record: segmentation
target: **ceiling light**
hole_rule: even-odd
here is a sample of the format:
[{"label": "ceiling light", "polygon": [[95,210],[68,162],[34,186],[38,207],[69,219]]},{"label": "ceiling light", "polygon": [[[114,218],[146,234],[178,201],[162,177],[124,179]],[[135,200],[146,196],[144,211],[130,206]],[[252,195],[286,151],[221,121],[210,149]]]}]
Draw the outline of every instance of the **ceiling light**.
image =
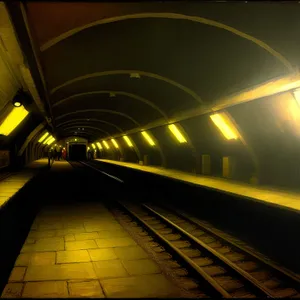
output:
[{"label": "ceiling light", "polygon": [[97,141],[96,145],[98,146],[99,150],[102,150],[102,146],[99,141],[98,143]]},{"label": "ceiling light", "polygon": [[0,126],[0,134],[7,136],[23,121],[28,114],[28,111],[23,107],[14,107],[12,110],[4,120],[2,124]]},{"label": "ceiling light", "polygon": [[179,142],[180,143],[187,143],[187,140],[185,138],[176,126],[175,124],[172,124],[168,126],[169,129]]},{"label": "ceiling light", "polygon": [[106,149],[109,149],[110,148],[106,141],[103,141],[103,143]]},{"label": "ceiling light", "polygon": [[225,138],[229,140],[234,139],[238,139],[238,135],[235,133],[235,129],[233,124],[231,124],[230,120],[227,118],[226,118],[225,114],[221,113],[216,113],[218,114],[211,115],[210,118],[219,129],[225,137]]},{"label": "ceiling light", "polygon": [[111,139],[112,142],[116,149],[120,148],[119,147],[116,141],[114,140],[116,139]]},{"label": "ceiling light", "polygon": [[300,105],[300,89],[297,89],[293,91],[294,96],[298,104]]},{"label": "ceiling light", "polygon": [[123,136],[124,139],[129,147],[133,147],[133,145],[131,141],[127,136]]},{"label": "ceiling light", "polygon": [[154,146],[156,144],[154,142],[147,132],[144,131],[141,133],[146,140],[149,144],[150,146]]},{"label": "ceiling light", "polygon": [[47,133],[44,133],[40,139],[37,141],[40,143],[44,141],[45,139],[49,134],[49,132],[45,132]]}]

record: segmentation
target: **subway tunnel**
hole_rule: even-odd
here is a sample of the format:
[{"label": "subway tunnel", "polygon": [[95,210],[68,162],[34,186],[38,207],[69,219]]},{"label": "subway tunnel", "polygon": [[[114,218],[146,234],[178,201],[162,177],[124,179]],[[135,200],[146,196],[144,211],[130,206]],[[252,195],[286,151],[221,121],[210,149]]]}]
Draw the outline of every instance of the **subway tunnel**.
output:
[{"label": "subway tunnel", "polygon": [[127,3],[6,1],[0,3],[0,200],[1,269],[0,292],[4,298],[88,297],[144,297],[300,297],[299,225],[300,185],[300,4],[296,2],[283,3],[227,2],[163,2]]}]

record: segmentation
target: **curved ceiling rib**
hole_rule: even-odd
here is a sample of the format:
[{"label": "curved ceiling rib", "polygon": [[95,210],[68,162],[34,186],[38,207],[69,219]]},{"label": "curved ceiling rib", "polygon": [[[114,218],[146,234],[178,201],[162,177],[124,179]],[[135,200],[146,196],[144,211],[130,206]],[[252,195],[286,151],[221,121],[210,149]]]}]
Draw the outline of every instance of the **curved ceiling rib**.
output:
[{"label": "curved ceiling rib", "polygon": [[145,71],[137,70],[109,70],[111,71],[106,71],[98,72],[87,74],[71,79],[56,87],[51,90],[50,93],[52,95],[58,90],[64,87],[79,81],[91,78],[99,77],[103,76],[116,75],[128,74],[137,73],[141,75],[163,81],[176,87],[188,94],[195,99],[198,103],[203,104],[203,102],[200,97],[200,96],[195,93],[195,92],[183,85],[166,77],[153,73]]},{"label": "curved ceiling rib", "polygon": [[60,117],[55,118],[55,120],[58,120],[70,115],[78,114],[79,113],[96,112],[101,112],[114,114],[119,115],[130,120],[136,125],[140,126],[140,124],[134,119],[126,114],[116,111],[112,110],[100,109],[88,109],[86,110],[80,110],[69,113],[64,114],[59,116]]},{"label": "curved ceiling rib", "polygon": [[74,99],[72,98],[80,97],[88,95],[107,94],[111,94],[126,96],[128,97],[139,101],[142,102],[147,105],[150,106],[157,111],[166,119],[168,119],[168,117],[166,113],[160,109],[157,105],[150,101],[140,96],[135,94],[129,93],[122,91],[93,91],[91,92],[87,92],[75,94],[71,96],[60,100],[56,102],[51,106],[54,107],[55,107],[60,105],[68,101]]},{"label": "curved ceiling rib", "polygon": [[[56,125],[57,128],[62,126],[66,124],[74,123],[78,123],[78,122],[82,124],[86,122],[88,124],[90,122],[97,122],[109,125],[115,128],[122,133],[124,131],[121,128],[114,124],[110,122],[105,121],[98,119],[94,119],[92,118],[90,119],[76,118],[69,121],[67,121],[57,124],[59,125]],[[85,126],[84,124],[83,127]]]},{"label": "curved ceiling rib", "polygon": [[[72,129],[68,129],[64,131],[60,131],[59,136],[71,135],[76,136],[82,135],[89,136],[96,136],[96,134],[94,130],[87,130],[87,132],[82,131],[78,132],[75,134],[74,135],[74,130]],[[101,138],[103,138],[102,136],[101,134]]]},{"label": "curved ceiling rib", "polygon": [[[84,131],[89,131],[89,129],[91,130],[100,131],[106,134],[107,134],[108,137],[112,135],[111,134],[104,130],[100,129],[96,127],[90,126],[86,126],[83,128],[88,129]],[[69,126],[71,127],[62,128],[63,132],[64,131],[75,129],[79,127],[75,126]]]},{"label": "curved ceiling rib", "polygon": [[62,139],[67,138],[74,137],[74,138],[78,137],[83,138],[87,140],[90,139],[88,138],[95,140],[93,139],[97,140],[95,139],[101,139],[101,137],[99,137],[93,134],[82,133],[74,135],[71,131],[70,133],[60,134],[60,136]]},{"label": "curved ceiling rib", "polygon": [[64,33],[50,40],[44,44],[40,48],[42,52],[48,49],[63,40],[79,32],[94,26],[127,20],[130,19],[158,18],[169,19],[186,20],[211,26],[228,31],[240,37],[248,40],[254,43],[258,46],[262,48],[276,58],[288,69],[292,72],[294,71],[293,67],[289,61],[281,54],[264,42],[250,35],[235,28],[213,20],[197,16],[192,16],[180,14],[172,13],[141,13],[137,14],[133,14],[106,18],[75,28]]}]

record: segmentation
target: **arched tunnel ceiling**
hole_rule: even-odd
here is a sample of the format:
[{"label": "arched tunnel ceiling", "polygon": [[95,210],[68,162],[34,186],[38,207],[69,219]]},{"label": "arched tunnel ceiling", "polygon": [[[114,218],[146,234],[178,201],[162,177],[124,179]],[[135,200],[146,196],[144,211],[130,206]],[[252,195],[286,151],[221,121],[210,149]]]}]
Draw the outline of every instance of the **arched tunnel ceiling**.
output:
[{"label": "arched tunnel ceiling", "polygon": [[[300,4],[260,3],[126,3],[48,3],[28,2],[26,6],[28,21],[31,28],[33,37],[40,48],[40,58],[49,92],[57,133],[64,135],[71,126],[79,127],[90,126],[114,134],[144,125],[159,118],[167,118],[181,111],[212,103],[221,98],[271,79],[292,73],[300,65],[300,40],[296,38],[300,32]],[[84,135],[106,135],[104,133],[86,130]],[[131,73],[138,73],[141,78],[132,78]],[[86,120],[100,120],[100,122]]]}]

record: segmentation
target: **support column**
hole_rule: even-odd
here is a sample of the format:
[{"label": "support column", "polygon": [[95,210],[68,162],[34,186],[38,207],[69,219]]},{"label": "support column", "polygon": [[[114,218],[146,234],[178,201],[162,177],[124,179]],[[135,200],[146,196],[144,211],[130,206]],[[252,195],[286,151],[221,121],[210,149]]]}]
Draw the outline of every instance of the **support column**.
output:
[{"label": "support column", "polygon": [[201,173],[204,175],[210,175],[211,173],[211,162],[210,155],[206,154],[202,156]]},{"label": "support column", "polygon": [[228,157],[223,157],[223,171],[222,173],[224,178],[226,178],[230,179],[234,178],[235,173],[236,161],[234,157],[232,156],[226,156]]},{"label": "support column", "polygon": [[146,167],[149,163],[149,159],[148,155],[144,155],[144,165],[146,165]]}]

